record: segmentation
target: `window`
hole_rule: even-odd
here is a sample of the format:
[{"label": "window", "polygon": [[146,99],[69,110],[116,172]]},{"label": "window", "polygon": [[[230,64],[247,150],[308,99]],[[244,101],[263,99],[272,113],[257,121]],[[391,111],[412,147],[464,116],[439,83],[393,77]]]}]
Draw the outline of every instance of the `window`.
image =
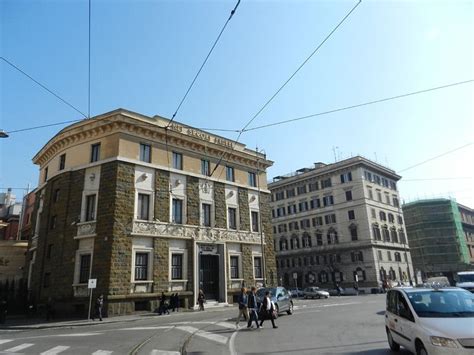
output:
[{"label": "window", "polygon": [[201,162],[201,174],[206,176],[210,176],[211,171],[210,170],[210,161],[208,160],[202,159]]},{"label": "window", "polygon": [[398,224],[403,225],[403,220],[402,216],[398,215],[400,216],[397,216],[398,220]]},{"label": "window", "polygon": [[303,237],[303,241],[302,239],[303,244],[303,248],[307,247],[311,247],[311,239],[309,235],[307,234],[306,233]]},{"label": "window", "polygon": [[172,153],[173,168],[175,169],[182,170],[183,168],[183,157],[181,153],[173,152]]},{"label": "window", "polygon": [[172,254],[171,275],[172,280],[182,280],[183,278],[183,254]]},{"label": "window", "polygon": [[278,191],[280,192],[276,192],[275,195],[275,200],[277,201],[281,200],[285,198],[284,195],[284,191]]},{"label": "window", "polygon": [[54,193],[54,197],[53,198],[54,202],[58,202],[59,201],[60,193],[60,189],[56,189]]},{"label": "window", "polygon": [[137,252],[135,256],[135,279],[136,281],[147,280],[148,278],[148,258],[149,254],[147,253],[143,253]]},{"label": "window", "polygon": [[[234,182],[235,180],[234,168],[229,166],[226,166],[226,179],[227,181]],[[282,193],[283,195],[283,192]]]},{"label": "window", "polygon": [[321,226],[323,225],[323,221],[322,217],[318,216],[319,217],[314,217],[313,220],[313,226]]},{"label": "window", "polygon": [[320,283],[327,283],[328,281],[328,277],[327,272],[323,271],[319,274],[319,279]]},{"label": "window", "polygon": [[347,172],[349,173],[342,174],[340,175],[340,179],[341,183],[345,183],[346,182],[352,181],[352,176],[351,172]]},{"label": "window", "polygon": [[61,156],[60,154],[59,169],[60,170],[64,170],[65,168],[66,154],[62,154]]},{"label": "window", "polygon": [[399,262],[403,261],[401,259],[401,254],[399,252],[395,252],[394,255],[395,261]]},{"label": "window", "polygon": [[44,170],[44,180],[42,181],[46,182],[48,178],[48,168],[47,166]]},{"label": "window", "polygon": [[393,204],[395,207],[399,207],[399,201],[397,197],[396,196],[392,196]]},{"label": "window", "polygon": [[307,201],[301,201],[303,202],[299,202],[299,211],[302,212],[307,211],[308,209],[308,205]]},{"label": "window", "polygon": [[401,244],[406,244],[406,239],[405,234],[403,230],[404,229],[400,229],[399,231],[400,241]]},{"label": "window", "polygon": [[285,238],[281,238],[283,239],[280,239],[280,250],[283,251],[287,250],[288,249],[287,240]]},{"label": "window", "polygon": [[233,279],[238,279],[239,277],[239,257],[237,256],[230,256],[230,278]]},{"label": "window", "polygon": [[367,181],[371,182],[373,181],[372,178],[372,174],[370,172],[366,171],[364,171],[364,176]]},{"label": "window", "polygon": [[260,279],[263,277],[262,268],[262,257],[258,256],[260,257],[254,257],[254,278],[256,279]]},{"label": "window", "polygon": [[371,209],[371,214],[372,218],[376,218],[376,210],[372,208]]},{"label": "window", "polygon": [[316,243],[318,246],[322,246],[323,244],[323,237],[322,233],[316,233]]},{"label": "window", "polygon": [[378,257],[379,261],[382,261],[383,259],[382,251],[380,250],[378,250]]},{"label": "window", "polygon": [[178,224],[182,224],[183,222],[183,201],[180,199],[173,198],[172,203],[172,222]]},{"label": "window", "polygon": [[321,207],[321,203],[319,198],[312,198],[310,202],[310,208],[312,209],[319,208]]},{"label": "window", "polygon": [[393,243],[398,243],[398,237],[397,232],[395,228],[394,227],[391,231],[391,238]]},{"label": "window", "polygon": [[349,210],[348,213],[348,219],[350,220],[354,220],[355,218],[355,214],[354,210]]},{"label": "window", "polygon": [[325,218],[325,223],[327,224],[336,223],[336,215],[334,214],[329,214],[331,215],[326,215]]},{"label": "window", "polygon": [[358,238],[357,227],[355,225],[351,225],[349,228],[351,237],[351,240],[354,241],[358,240]]},{"label": "window", "polygon": [[329,177],[328,179],[322,180],[321,183],[321,188],[327,188],[332,186],[331,180]]},{"label": "window", "polygon": [[141,143],[140,146],[140,153],[139,160],[144,162],[151,163],[151,147],[150,145]]},{"label": "window", "polygon": [[298,185],[297,190],[298,195],[303,194],[305,194],[307,192],[306,187],[306,185],[301,185],[303,186],[299,186]]},{"label": "window", "polygon": [[79,283],[87,283],[89,278],[90,267],[91,259],[91,254],[85,254],[80,256],[79,275]]},{"label": "window", "polygon": [[363,255],[362,251],[357,251],[359,252],[351,252],[351,258],[352,262],[363,261]]},{"label": "window", "polygon": [[252,229],[253,232],[259,232],[259,213],[255,211],[251,211],[251,215]]},{"label": "window", "polygon": [[299,239],[297,237],[293,237],[290,242],[291,244],[291,249],[298,249],[299,247]]},{"label": "window", "polygon": [[211,205],[209,204],[203,203],[202,206],[202,220],[203,226],[210,227],[211,227]]},{"label": "window", "polygon": [[379,202],[382,202],[382,196],[381,192],[377,191],[377,197]]},{"label": "window", "polygon": [[390,251],[387,251],[387,253],[388,261],[392,261],[392,256]]},{"label": "window", "polygon": [[385,221],[387,220],[385,212],[381,211],[380,210],[379,215],[381,221]]},{"label": "window", "polygon": [[289,189],[287,189],[286,192],[287,198],[294,197],[295,195],[295,189],[293,188]]},{"label": "window", "polygon": [[248,172],[248,182],[249,186],[253,187],[257,187],[257,183],[256,174],[253,172]]},{"label": "window", "polygon": [[386,203],[389,204],[390,204],[390,196],[387,194],[385,194]]},{"label": "window", "polygon": [[237,228],[237,212],[236,208],[233,208],[229,207],[228,210],[228,228],[231,229],[236,230]]},{"label": "window", "polygon": [[150,197],[150,195],[146,194],[139,193],[138,196],[138,201],[137,218],[141,220],[148,220],[149,218]]},{"label": "window", "polygon": [[326,206],[333,205],[334,203],[334,199],[332,195],[328,195],[330,196],[324,196],[323,199],[323,205]]},{"label": "window", "polygon": [[46,257],[49,259],[51,258],[53,249],[53,244],[49,244],[47,249],[47,253]]},{"label": "window", "polygon": [[319,185],[318,181],[314,182],[309,183],[309,190],[310,192],[319,190]]},{"label": "window", "polygon": [[56,225],[57,217],[58,216],[54,215],[51,217],[50,224],[50,229],[52,230],[56,228]]},{"label": "window", "polygon": [[388,213],[388,219],[390,223],[394,223],[394,215],[390,213]]},{"label": "window", "polygon": [[51,279],[51,273],[47,272],[49,273],[45,273],[44,276],[43,283],[43,287],[46,288],[50,287]]},{"label": "window", "polygon": [[338,244],[338,236],[337,231],[336,231],[332,228],[328,230],[327,237],[327,243],[330,244]]},{"label": "window", "polygon": [[346,191],[346,193],[345,191],[346,201],[351,201],[353,199],[352,196],[352,191],[348,190],[350,191]]},{"label": "window", "polygon": [[385,225],[382,229],[384,241],[386,242],[390,242],[390,236],[388,228]]},{"label": "window", "polygon": [[92,195],[87,195],[86,198],[86,206],[85,217],[85,221],[91,221],[95,220],[96,197],[96,195],[94,194]]},{"label": "window", "polygon": [[374,224],[373,227],[372,227],[375,240],[381,241],[382,239],[380,229],[378,225],[376,224]]},{"label": "window", "polygon": [[91,151],[90,162],[95,162],[99,160],[100,158],[100,143],[96,143],[96,144],[91,145]]},{"label": "window", "polygon": [[370,199],[373,200],[373,192],[371,188],[368,189],[368,194]]}]

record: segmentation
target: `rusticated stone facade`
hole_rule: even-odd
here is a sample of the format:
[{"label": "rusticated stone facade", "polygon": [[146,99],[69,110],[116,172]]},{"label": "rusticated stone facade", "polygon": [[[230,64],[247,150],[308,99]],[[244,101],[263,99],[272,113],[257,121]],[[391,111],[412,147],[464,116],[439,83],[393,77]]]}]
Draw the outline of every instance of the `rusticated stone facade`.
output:
[{"label": "rusticated stone facade", "polygon": [[200,213],[199,208],[200,204],[199,195],[199,179],[195,177],[188,176],[187,179],[186,189],[187,203],[187,224],[196,225],[200,225]]},{"label": "rusticated stone facade", "polygon": [[160,170],[156,169],[155,172],[155,194],[156,200],[154,212],[154,216],[159,220],[165,222],[169,222],[170,208],[170,179],[168,171]]},{"label": "rusticated stone facade", "polygon": [[270,194],[266,193],[261,193],[260,196],[261,201],[260,204],[262,223],[263,227],[263,231],[265,235],[265,245],[264,249],[265,255],[265,272],[266,276],[267,284],[273,286],[277,285],[278,282],[277,277],[277,273],[276,260],[273,239],[273,235],[271,219]]},{"label": "rusticated stone facade", "polygon": [[238,191],[238,199],[240,215],[240,229],[243,230],[250,230],[250,223],[249,218],[250,220],[249,212],[248,193],[246,189],[239,188]]},{"label": "rusticated stone facade", "polygon": [[227,228],[227,209],[225,199],[225,185],[222,183],[214,183],[215,219],[215,228]]}]

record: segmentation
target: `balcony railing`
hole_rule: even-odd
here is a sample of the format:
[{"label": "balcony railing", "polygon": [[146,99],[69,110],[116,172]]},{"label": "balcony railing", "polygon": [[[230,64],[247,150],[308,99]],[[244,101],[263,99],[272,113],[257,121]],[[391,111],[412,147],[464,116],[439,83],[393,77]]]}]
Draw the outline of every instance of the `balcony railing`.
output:
[{"label": "balcony railing", "polygon": [[77,237],[92,236],[96,235],[96,221],[90,221],[88,222],[82,222],[77,224]]}]

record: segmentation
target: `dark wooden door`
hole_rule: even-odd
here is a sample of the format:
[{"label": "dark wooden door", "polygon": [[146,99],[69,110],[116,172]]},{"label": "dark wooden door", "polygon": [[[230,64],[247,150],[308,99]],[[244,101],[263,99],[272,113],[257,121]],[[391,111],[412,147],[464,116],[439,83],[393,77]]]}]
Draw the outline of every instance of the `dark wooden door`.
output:
[{"label": "dark wooden door", "polygon": [[219,264],[218,255],[201,255],[202,284],[202,288],[205,295],[206,299],[213,299],[218,300],[219,292]]}]

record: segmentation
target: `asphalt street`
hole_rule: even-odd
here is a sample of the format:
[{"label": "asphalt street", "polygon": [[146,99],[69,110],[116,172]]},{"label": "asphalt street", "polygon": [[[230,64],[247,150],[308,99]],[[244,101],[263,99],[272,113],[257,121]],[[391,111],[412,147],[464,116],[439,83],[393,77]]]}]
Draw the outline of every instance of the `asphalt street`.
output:
[{"label": "asphalt street", "polygon": [[[0,329],[0,354],[41,354],[45,355],[88,354],[100,355],[115,354],[151,354],[155,355],[178,354],[363,354],[371,355],[380,354],[391,354],[387,344],[384,326],[384,315],[385,299],[383,294],[362,296],[333,297],[326,300],[295,300],[295,310],[293,315],[281,315],[276,321],[279,329],[272,329],[270,322],[266,322],[263,329],[247,329],[243,321],[238,331],[235,326],[236,306],[209,310],[202,312],[182,312],[164,316],[145,314],[135,317],[117,319],[113,322],[98,322],[81,326],[65,326],[57,328],[18,330],[20,329]],[[402,351],[397,354],[405,355],[409,353]]]}]

